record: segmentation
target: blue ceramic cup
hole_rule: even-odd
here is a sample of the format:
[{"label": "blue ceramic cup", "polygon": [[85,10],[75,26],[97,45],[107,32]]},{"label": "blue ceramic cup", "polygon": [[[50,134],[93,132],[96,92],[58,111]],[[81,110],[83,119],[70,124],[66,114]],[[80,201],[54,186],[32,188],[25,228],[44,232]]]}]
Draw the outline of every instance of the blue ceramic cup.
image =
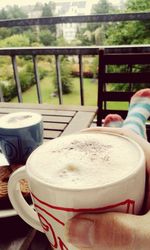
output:
[{"label": "blue ceramic cup", "polygon": [[42,116],[39,114],[31,112],[15,112],[17,113],[13,113],[5,115],[0,118],[0,145],[2,152],[5,156],[9,164],[25,164],[27,159],[31,153],[32,152],[40,145],[43,143],[43,125]]}]

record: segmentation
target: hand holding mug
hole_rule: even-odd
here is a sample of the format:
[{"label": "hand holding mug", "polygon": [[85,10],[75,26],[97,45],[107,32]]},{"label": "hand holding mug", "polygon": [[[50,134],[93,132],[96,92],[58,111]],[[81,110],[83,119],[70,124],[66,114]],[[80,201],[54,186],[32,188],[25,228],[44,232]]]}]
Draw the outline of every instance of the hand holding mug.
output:
[{"label": "hand holding mug", "polygon": [[[29,157],[25,166],[15,172],[11,177],[9,181],[8,190],[10,199],[15,209],[24,220],[33,227],[45,233],[53,249],[61,249],[75,250],[80,248],[73,245],[67,241],[65,234],[65,225],[69,219],[82,213],[89,214],[89,213],[116,212],[135,214],[139,213],[143,203],[145,187],[145,157],[142,148],[135,142],[127,137],[112,133],[106,133],[101,131],[101,133],[87,132],[61,137],[44,144],[36,149]],[[29,183],[31,194],[36,212],[23,200],[21,194],[18,190],[17,182],[22,178],[27,179]]]}]

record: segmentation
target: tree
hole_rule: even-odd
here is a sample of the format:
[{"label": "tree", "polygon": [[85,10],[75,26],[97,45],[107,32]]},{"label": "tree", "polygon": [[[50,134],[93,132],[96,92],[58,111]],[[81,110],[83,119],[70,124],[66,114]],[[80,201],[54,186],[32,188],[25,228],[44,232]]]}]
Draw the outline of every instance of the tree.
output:
[{"label": "tree", "polygon": [[8,6],[6,10],[7,10],[7,19],[12,19],[23,18],[27,18],[27,14],[23,11],[24,10],[16,5],[13,6]]},{"label": "tree", "polygon": [[29,46],[29,38],[27,36],[19,34],[15,34],[17,35],[13,35],[0,41],[0,47],[19,47],[23,46],[21,47]]},{"label": "tree", "polygon": [[55,7],[55,6],[54,2],[48,2],[50,3],[45,3],[42,9],[42,15],[40,16],[44,17],[48,17],[53,16],[54,11]]},{"label": "tree", "polygon": [[[52,17],[54,13],[55,9],[55,3],[50,1],[49,3],[46,3],[43,5],[41,17]],[[45,27],[53,33],[57,32],[56,31],[56,25],[50,25]]]},{"label": "tree", "polygon": [[[150,22],[149,20],[147,21],[133,21],[116,23],[112,25],[111,26],[108,30],[106,35],[107,37],[107,44],[144,44],[150,43]],[[126,4],[126,12],[137,12],[146,11],[150,10],[150,1],[144,0],[128,0]]]},{"label": "tree", "polygon": [[41,31],[39,35],[40,41],[43,45],[48,46],[53,45],[54,46],[56,42],[56,41],[54,33],[50,32],[47,28],[47,30],[45,29]]},{"label": "tree", "polygon": [[91,14],[103,14],[110,13],[113,9],[113,8],[112,4],[107,1],[109,0],[99,0],[97,4],[93,5],[91,12]]},{"label": "tree", "polygon": [[[12,6],[7,6],[7,7],[2,9],[1,11],[0,9],[0,18],[1,20],[8,19],[25,18],[27,18],[27,14],[19,7],[16,5]],[[1,28],[0,31],[0,38],[3,39],[14,34],[22,33],[22,28],[20,27],[16,27],[14,28]],[[25,31],[28,28],[24,28]]]},{"label": "tree", "polygon": [[[123,22],[112,24],[109,28],[107,32],[107,44],[110,45],[114,44],[117,45],[138,44],[149,44],[150,42],[150,23],[149,19],[144,21],[135,21]],[[128,0],[126,4],[126,12],[137,12],[146,11],[150,10],[150,1],[144,0]],[[136,65],[132,70],[138,72],[142,71],[144,72],[149,71],[149,65],[145,66]],[[144,87],[148,85],[142,84],[141,86],[137,84],[137,88],[133,90],[135,91],[139,89],[138,88]],[[116,84],[115,87],[118,91],[119,87],[118,84]],[[120,87],[125,88],[125,85],[120,86]],[[129,88],[131,87],[130,85]]]},{"label": "tree", "polygon": [[[89,23],[86,28],[79,29],[79,32],[77,32],[77,39],[80,39],[81,41],[81,45],[89,45],[93,44],[98,45],[103,45],[105,40],[105,35],[108,24],[104,23]],[[97,15],[98,14],[106,14],[114,11],[114,8],[112,4],[107,0],[99,0],[97,4],[93,5],[93,7],[91,11],[91,14]]]}]

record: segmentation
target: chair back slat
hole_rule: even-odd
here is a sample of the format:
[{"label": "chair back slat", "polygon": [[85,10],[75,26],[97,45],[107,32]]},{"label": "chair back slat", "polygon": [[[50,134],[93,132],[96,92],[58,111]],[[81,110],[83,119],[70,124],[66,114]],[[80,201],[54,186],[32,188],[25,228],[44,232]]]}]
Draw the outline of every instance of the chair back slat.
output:
[{"label": "chair back slat", "polygon": [[130,99],[133,94],[133,92],[112,92],[108,91],[110,92],[104,92],[102,96],[101,97],[102,101],[109,101],[124,102],[129,102]]},{"label": "chair back slat", "polygon": [[131,75],[131,71],[130,73],[106,73],[104,76],[104,82],[107,83],[132,83],[136,84],[141,83],[150,83],[150,73],[132,73]]},{"label": "chair back slat", "polygon": [[115,65],[132,64],[150,64],[150,54],[148,53],[124,53],[120,54],[122,53],[118,54],[107,54],[105,55],[105,59],[104,59],[105,64],[110,65]]}]

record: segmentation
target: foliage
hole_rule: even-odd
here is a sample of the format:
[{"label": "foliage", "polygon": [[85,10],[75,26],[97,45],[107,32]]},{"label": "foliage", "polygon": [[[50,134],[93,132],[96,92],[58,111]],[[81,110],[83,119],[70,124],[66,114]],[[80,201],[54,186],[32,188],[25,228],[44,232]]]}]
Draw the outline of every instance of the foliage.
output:
[{"label": "foliage", "polygon": [[0,12],[0,19],[8,19],[23,18],[27,18],[27,14],[25,14],[25,13],[21,8],[16,5],[12,5],[14,6],[7,6],[4,10],[3,8]]},{"label": "foliage", "polygon": [[29,38],[27,36],[19,34],[15,34],[17,35],[13,35],[4,39],[0,41],[0,47],[18,47],[29,46],[30,42],[29,43]]},{"label": "foliage", "polygon": [[[26,65],[19,70],[19,78],[22,92],[26,91],[27,90],[32,87],[35,83],[35,78],[34,74],[33,65],[31,62],[27,61],[24,60],[24,64],[26,61]],[[9,71],[11,70],[8,70],[6,80],[2,80],[4,79],[4,75],[0,75],[0,86],[1,86],[5,101],[9,101],[17,95],[17,89],[13,79],[12,72]],[[40,66],[39,68],[38,66],[39,80],[41,80],[47,76],[48,72],[48,70],[47,70]],[[5,71],[5,67],[2,73],[6,75]],[[23,60],[22,58],[21,62],[21,64]]]},{"label": "foliage", "polygon": [[[54,12],[55,12],[55,3],[51,1],[48,1],[50,2],[44,4],[42,8],[42,12],[41,17],[52,17]],[[49,25],[45,26],[45,28],[46,29],[52,32],[52,33],[56,33],[56,25]]]},{"label": "foliage", "polygon": [[0,84],[2,91],[4,99],[4,100],[8,102],[9,101],[14,97],[17,95],[17,89],[15,84],[11,82],[4,82],[6,83],[0,82]]},{"label": "foliage", "polygon": [[56,45],[56,41],[55,36],[53,33],[46,29],[44,30],[42,30],[39,35],[40,41],[43,45],[47,46],[54,45],[52,46]]},{"label": "foliage", "polygon": [[[86,46],[93,45],[103,45],[105,40],[105,35],[108,24],[104,23],[89,23],[84,27],[80,27],[79,25],[76,37],[77,41],[79,40],[80,42],[79,46],[80,45]],[[104,14],[110,13],[115,11],[113,5],[107,0],[100,0],[96,3],[98,4],[93,5],[93,7],[91,11],[91,14],[96,14],[94,15],[100,14]]]},{"label": "foliage", "polygon": [[34,84],[35,82],[33,70],[33,65],[29,62],[28,62],[25,67],[23,67],[19,73],[19,77],[22,91],[25,91],[26,90]]},{"label": "foliage", "polygon": [[99,0],[97,4],[93,5],[91,13],[94,14],[99,14],[110,13],[113,9],[114,11],[114,8],[112,4],[107,0]]},{"label": "foliage", "polygon": [[[97,77],[97,75],[95,73],[95,67],[96,69],[95,63],[93,57],[86,57],[88,58],[83,58],[83,70],[82,68],[83,74],[83,78],[90,78]],[[80,75],[79,68],[79,64],[75,62],[74,62],[71,68],[71,75],[74,77],[79,77]]]},{"label": "foliage", "polygon": [[99,61],[98,63],[98,57],[97,56],[93,58],[93,62],[91,68],[91,69],[93,73],[94,78],[96,78],[98,75],[98,65]]},{"label": "foliage", "polygon": [[[6,8],[1,9],[0,12],[0,19],[14,19],[21,18],[25,18],[29,17],[27,15],[22,8],[21,8],[16,5],[12,5],[14,6],[6,6]],[[22,28],[20,27],[15,27],[11,28],[2,28],[0,33],[1,33],[0,37],[6,38],[6,34],[7,36],[7,37],[13,34],[23,33],[22,32]],[[24,27],[24,31],[25,30],[28,28]]]},{"label": "foliage", "polygon": [[[27,62],[24,68],[23,67],[19,74],[20,84],[21,84],[21,88],[23,92],[30,88],[31,86],[35,84],[35,79],[33,65],[31,62]],[[47,70],[42,67],[38,67],[38,72],[39,80],[41,80],[45,77],[47,76],[48,72]]]},{"label": "foliage", "polygon": [[[116,23],[111,25],[107,32],[107,44],[146,44],[150,43],[150,22],[149,20],[147,21],[136,21],[122,22]],[[150,10],[150,1],[144,0],[128,0],[126,4],[126,12],[131,12],[146,11]]]},{"label": "foliage", "polygon": [[35,27],[33,27],[29,29],[24,32],[23,35],[26,35],[24,36],[28,37],[29,41],[29,43],[31,46],[35,43],[40,41],[38,41],[37,33],[35,29]]},{"label": "foliage", "polygon": [[[110,26],[109,27],[106,34],[107,40],[106,38],[106,43],[109,45],[115,44],[116,45],[140,44],[149,44],[150,42],[150,23],[149,19],[144,21],[132,21],[115,23]],[[126,3],[126,12],[137,12],[146,11],[150,10],[150,1],[144,0],[128,0]],[[130,84],[114,84],[113,89],[114,90],[124,89],[126,91],[133,90],[131,91],[136,91],[141,88],[148,87],[149,87],[148,84],[138,84],[137,86]],[[132,68],[132,71],[141,72],[139,71],[145,72],[149,70],[150,70],[150,65],[141,67],[142,66],[137,65]],[[125,69],[124,67],[119,71],[123,72]],[[116,67],[113,67],[113,70],[116,70]]]},{"label": "foliage", "polygon": [[44,17],[53,16],[53,15],[55,8],[55,3],[51,1],[49,1],[49,2],[44,4],[42,8],[42,15],[40,16]]},{"label": "foliage", "polygon": [[[67,59],[66,57],[62,57],[61,59],[60,68],[61,78],[62,90],[63,94],[68,94],[72,92],[73,86],[71,76],[71,68],[70,63]],[[58,85],[56,73],[55,73],[53,77],[53,82],[55,87],[56,93],[58,90]]]}]

